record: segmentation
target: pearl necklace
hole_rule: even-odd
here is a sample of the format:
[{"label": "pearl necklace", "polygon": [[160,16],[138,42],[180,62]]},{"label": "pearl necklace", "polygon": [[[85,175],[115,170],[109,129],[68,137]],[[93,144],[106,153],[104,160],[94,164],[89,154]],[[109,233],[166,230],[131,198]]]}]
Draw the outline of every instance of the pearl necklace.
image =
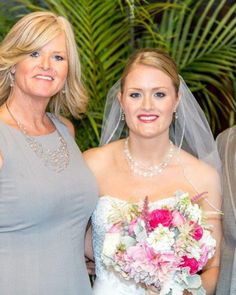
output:
[{"label": "pearl necklace", "polygon": [[174,152],[174,146],[172,142],[170,140],[170,147],[168,151],[168,152],[164,158],[164,160],[157,165],[149,166],[148,167],[139,162],[136,161],[132,156],[129,149],[128,144],[128,137],[127,137],[124,144],[124,154],[130,168],[134,174],[144,177],[152,177],[157,175],[161,173],[167,166],[171,160],[173,156]]},{"label": "pearl necklace", "polygon": [[68,166],[69,162],[69,153],[66,141],[64,139],[56,127],[56,130],[59,137],[59,139],[60,145],[54,150],[49,149],[45,149],[40,142],[36,141],[36,139],[32,136],[27,133],[24,125],[16,119],[10,110],[6,102],[6,107],[9,113],[12,118],[16,123],[19,129],[25,138],[26,142],[28,143],[30,147],[41,160],[43,161],[44,165],[57,172],[61,172],[63,170]]}]

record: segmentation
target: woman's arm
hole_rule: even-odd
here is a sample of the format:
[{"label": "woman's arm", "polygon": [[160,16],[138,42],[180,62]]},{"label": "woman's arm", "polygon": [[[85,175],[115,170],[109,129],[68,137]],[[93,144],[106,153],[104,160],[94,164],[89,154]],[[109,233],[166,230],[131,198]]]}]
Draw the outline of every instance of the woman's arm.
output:
[{"label": "woman's arm", "polygon": [[95,273],[95,266],[93,253],[92,240],[92,233],[91,224],[90,224],[86,232],[85,239],[85,254],[86,264],[88,272],[90,275],[94,275]]},{"label": "woman's arm", "polygon": [[209,260],[203,270],[201,275],[202,283],[207,295],[213,295],[215,292],[215,288],[216,288],[219,271],[220,259],[220,253],[222,234],[222,225],[221,221],[222,219],[221,204],[222,202],[221,197],[220,180],[219,176],[217,172],[212,170],[210,171],[206,171],[206,181],[208,185],[208,190],[207,188],[208,193],[205,199],[200,201],[200,205],[204,211],[204,212],[208,212],[207,216],[208,216],[206,221],[212,228],[212,235],[216,241],[216,247],[214,256]]}]

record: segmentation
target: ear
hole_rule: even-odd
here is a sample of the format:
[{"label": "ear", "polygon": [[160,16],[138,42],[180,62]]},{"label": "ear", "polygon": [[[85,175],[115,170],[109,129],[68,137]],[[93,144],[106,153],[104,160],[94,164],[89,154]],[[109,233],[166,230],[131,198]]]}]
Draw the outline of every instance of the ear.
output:
[{"label": "ear", "polygon": [[16,71],[15,66],[12,66],[10,70],[10,72],[13,76],[14,75]]},{"label": "ear", "polygon": [[177,97],[175,106],[174,111],[175,113],[177,109],[181,99],[181,94],[182,93],[178,92],[178,96]]},{"label": "ear", "polygon": [[118,100],[120,104],[121,109],[123,110],[122,101],[122,94],[119,90],[119,93],[117,95]]}]

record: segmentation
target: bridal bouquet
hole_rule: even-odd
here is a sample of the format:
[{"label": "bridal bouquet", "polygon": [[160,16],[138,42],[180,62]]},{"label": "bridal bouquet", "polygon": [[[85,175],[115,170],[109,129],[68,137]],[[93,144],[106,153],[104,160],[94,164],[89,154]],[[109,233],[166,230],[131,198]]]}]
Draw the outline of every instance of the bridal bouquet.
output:
[{"label": "bridal bouquet", "polygon": [[189,290],[194,294],[206,294],[202,286],[200,277],[197,273],[204,267],[207,262],[214,254],[216,242],[211,234],[211,230],[204,220],[204,215],[198,204],[189,198],[189,194],[179,192],[169,205],[163,205],[151,210],[147,197],[141,204],[124,203],[124,206],[118,205],[114,205],[109,213],[108,221],[109,227],[105,235],[102,254],[102,260],[107,269],[116,273],[126,280],[133,280],[136,284],[140,284],[146,288],[154,288],[159,295],[177,295],[182,294],[185,289]]}]

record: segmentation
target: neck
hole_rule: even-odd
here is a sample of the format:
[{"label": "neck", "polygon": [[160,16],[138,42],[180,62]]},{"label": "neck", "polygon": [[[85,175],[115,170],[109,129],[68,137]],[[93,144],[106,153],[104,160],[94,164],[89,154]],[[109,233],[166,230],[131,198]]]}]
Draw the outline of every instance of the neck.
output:
[{"label": "neck", "polygon": [[30,134],[35,135],[40,135],[47,134],[55,130],[55,126],[47,116],[45,111],[45,107],[36,106],[29,103],[25,103],[25,102],[8,99],[5,104],[10,119],[9,124],[15,127],[19,127],[19,123],[24,126],[25,130]]},{"label": "neck", "polygon": [[17,114],[17,119],[21,121],[25,125],[29,124],[33,125],[34,124],[43,124],[44,121],[46,117],[45,115],[47,106],[49,102],[50,98],[42,97],[34,97],[21,92],[19,89],[14,87],[13,91],[10,94],[7,100],[7,104],[11,111],[15,114]]},{"label": "neck", "polygon": [[158,163],[163,160],[163,158],[166,154],[167,153],[170,146],[170,142],[169,139],[168,134],[164,134],[160,136],[155,138],[138,138],[131,135],[130,134],[128,145],[131,154],[134,159],[141,162],[146,165],[153,165]]},{"label": "neck", "polygon": [[173,144],[170,140],[167,149],[166,147],[165,153],[162,157],[158,162],[159,163],[155,162],[150,165],[150,161],[144,161],[144,157],[138,159],[134,157],[133,156],[131,150],[130,152],[129,143],[129,138],[126,138],[124,146],[124,154],[128,164],[133,173],[139,176],[144,177],[152,177],[157,175],[161,173],[170,163],[172,159],[174,152],[174,146]]}]

